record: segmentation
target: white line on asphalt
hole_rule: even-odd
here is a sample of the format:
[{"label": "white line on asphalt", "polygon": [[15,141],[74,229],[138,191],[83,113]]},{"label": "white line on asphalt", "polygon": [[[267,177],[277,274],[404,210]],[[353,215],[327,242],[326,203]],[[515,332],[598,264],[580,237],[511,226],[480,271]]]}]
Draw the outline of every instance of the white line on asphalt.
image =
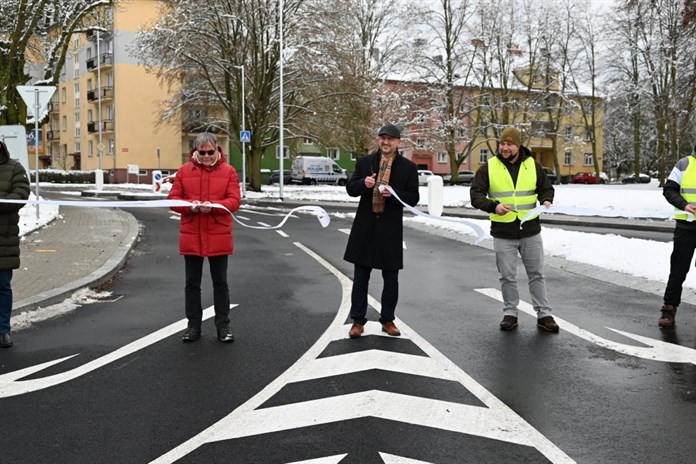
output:
[{"label": "white line on asphalt", "polygon": [[[554,318],[562,330],[568,332],[578,337],[602,347],[627,355],[657,361],[696,364],[696,350],[682,346],[607,327],[605,328],[648,346],[641,346],[629,345],[605,339],[562,319],[554,314]],[[502,293],[497,289],[489,288],[476,289],[476,291],[499,301],[503,302]],[[531,304],[520,300],[519,310],[536,318],[536,313]]]},{"label": "white line on asphalt", "polygon": [[259,221],[256,223],[264,227],[272,227],[269,224],[262,222]]},{"label": "white line on asphalt", "polygon": [[424,461],[406,458],[399,456],[394,455],[380,452],[379,454],[385,464],[433,464],[428,462]]},{"label": "white line on asphalt", "polygon": [[[67,382],[104,366],[108,364],[131,354],[185,329],[187,325],[187,319],[183,319],[174,323],[103,356],[68,371],[41,378],[26,380],[18,380],[78,355],[72,355],[15,371],[0,376],[0,398],[9,397],[43,389]],[[214,306],[205,309],[203,313],[203,320],[206,320],[214,315]],[[231,304],[230,309],[238,305]]]},{"label": "white line on asphalt", "polygon": [[[333,370],[322,374],[316,372],[317,358],[332,340],[345,339],[345,323],[350,309],[351,280],[324,259],[299,242],[293,243],[332,273],[341,282],[342,296],[339,308],[329,328],[319,338],[312,347],[291,366],[256,395],[216,423],[152,462],[159,464],[175,462],[206,443],[365,417],[376,417],[489,438],[534,447],[553,463],[575,463],[572,459],[492,394],[401,321],[395,320],[401,329],[403,338],[409,338],[433,360],[420,356],[411,358],[426,365],[432,365],[432,360],[439,364],[438,377],[444,370],[488,407],[473,406],[374,390],[260,409],[258,408],[275,395],[286,385],[319,375],[323,377],[336,374]],[[343,373],[360,371],[362,366],[340,366]],[[369,304],[379,312],[382,305],[369,295]],[[339,327],[344,330],[343,335],[336,335]],[[339,369],[336,365],[324,364],[334,369]],[[389,368],[382,364],[381,369]]]},{"label": "white line on asphalt", "polygon": [[287,464],[338,464],[343,458],[347,456],[347,454],[342,454],[320,458],[305,460],[301,461],[297,461]]},{"label": "white line on asphalt", "polygon": [[285,238],[287,238],[290,236],[281,230],[276,230],[276,232],[280,235]]}]

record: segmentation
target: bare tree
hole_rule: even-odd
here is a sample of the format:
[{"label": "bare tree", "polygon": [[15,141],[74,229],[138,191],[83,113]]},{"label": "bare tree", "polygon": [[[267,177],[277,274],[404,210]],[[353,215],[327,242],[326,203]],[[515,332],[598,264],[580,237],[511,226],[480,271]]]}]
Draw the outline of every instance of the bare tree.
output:
[{"label": "bare tree", "polygon": [[34,1],[16,0],[0,1],[0,79],[0,125],[15,124],[26,124],[26,106],[14,87],[27,84],[33,78],[27,72],[28,61],[44,64],[43,78],[33,83],[36,85],[53,85],[57,83],[68,52],[72,34],[83,31],[91,26],[86,20],[89,14],[99,8],[113,6],[113,0],[38,0]]}]

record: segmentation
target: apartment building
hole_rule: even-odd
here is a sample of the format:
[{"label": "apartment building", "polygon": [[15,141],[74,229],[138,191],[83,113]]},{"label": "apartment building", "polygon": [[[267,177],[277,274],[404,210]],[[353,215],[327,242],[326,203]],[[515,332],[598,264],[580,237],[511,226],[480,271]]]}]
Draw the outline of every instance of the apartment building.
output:
[{"label": "apartment building", "polygon": [[[174,171],[186,161],[200,126],[199,122],[205,110],[197,109],[184,110],[180,117],[162,121],[161,103],[170,95],[168,89],[162,86],[156,76],[149,74],[132,54],[132,46],[139,27],[156,17],[160,2],[152,0],[133,0],[105,12],[105,24],[100,25],[104,30],[75,35],[55,93],[49,105],[49,119],[45,127],[47,150],[40,158],[40,168],[53,167],[59,169],[93,170],[101,168],[109,172],[104,178],[111,182],[150,182],[152,170],[161,170],[166,174]],[[221,134],[220,145],[227,147],[227,137]]]}]

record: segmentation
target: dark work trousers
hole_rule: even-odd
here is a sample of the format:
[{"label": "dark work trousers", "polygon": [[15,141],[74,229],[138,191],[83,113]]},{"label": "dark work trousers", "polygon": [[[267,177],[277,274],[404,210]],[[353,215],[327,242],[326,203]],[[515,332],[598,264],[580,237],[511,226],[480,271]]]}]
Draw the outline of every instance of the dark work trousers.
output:
[{"label": "dark work trousers", "polygon": [[13,293],[11,283],[13,272],[12,270],[0,270],[0,334],[9,333],[11,328],[10,323],[13,301]]},{"label": "dark work trousers", "polygon": [[682,287],[689,271],[696,246],[696,231],[692,231],[687,229],[675,228],[673,242],[673,250],[670,261],[670,272],[664,296],[664,304],[677,306],[681,303]]},{"label": "dark work trousers", "polygon": [[[186,277],[185,296],[185,310],[188,321],[189,327],[201,328],[202,318],[201,285],[204,257],[185,255],[185,273]],[[228,255],[208,257],[211,278],[213,283],[213,291],[215,314],[214,322],[217,329],[229,326],[229,309],[230,305],[229,290],[227,279]]]},{"label": "dark work trousers", "polygon": [[[368,293],[369,281],[372,269],[370,267],[354,264],[354,274],[351,298],[351,309],[350,316],[354,322],[364,324],[367,322],[366,315],[368,303]],[[398,299],[398,270],[381,270],[384,284],[381,299],[381,315],[379,322],[383,324],[394,320],[395,309]]]}]

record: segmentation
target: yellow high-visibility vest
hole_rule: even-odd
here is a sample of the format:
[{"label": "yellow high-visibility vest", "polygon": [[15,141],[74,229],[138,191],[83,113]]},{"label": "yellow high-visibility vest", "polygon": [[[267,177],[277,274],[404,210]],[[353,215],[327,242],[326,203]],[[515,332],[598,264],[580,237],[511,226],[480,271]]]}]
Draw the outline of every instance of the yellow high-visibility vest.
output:
[{"label": "yellow high-visibility vest", "polygon": [[538,199],[536,194],[537,172],[534,159],[530,157],[526,158],[520,165],[517,181],[515,186],[507,168],[503,162],[496,157],[488,160],[489,189],[488,198],[509,206],[514,210],[504,215],[493,213],[489,214],[491,221],[508,223],[513,221],[517,218],[522,219],[526,214],[537,206]]},{"label": "yellow high-visibility vest", "polygon": [[[689,203],[696,204],[696,163],[693,163],[691,157],[687,157],[688,164],[681,181],[680,190],[681,196]],[[680,211],[680,214],[675,214],[675,219],[686,221],[688,217],[686,212],[675,207],[675,211]]]}]

